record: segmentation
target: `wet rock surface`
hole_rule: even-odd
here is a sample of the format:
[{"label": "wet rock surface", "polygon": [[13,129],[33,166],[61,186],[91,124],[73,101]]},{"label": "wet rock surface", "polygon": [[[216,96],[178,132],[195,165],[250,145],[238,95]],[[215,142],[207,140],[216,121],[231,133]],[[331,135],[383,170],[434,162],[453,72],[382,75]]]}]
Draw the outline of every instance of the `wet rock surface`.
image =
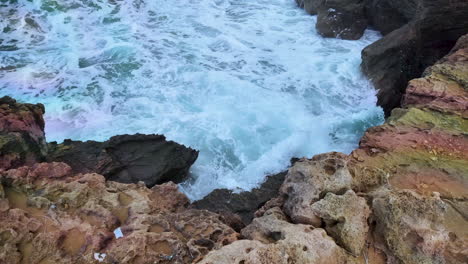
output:
[{"label": "wet rock surface", "polygon": [[[19,163],[3,162],[0,171],[0,263],[283,263],[364,264],[405,263],[440,263],[463,264],[468,262],[468,138],[466,107],[468,75],[468,37],[464,36],[448,55],[426,70],[423,77],[411,81],[401,108],[394,109],[385,124],[369,129],[360,141],[358,148],[348,155],[332,152],[298,160],[288,171],[279,191],[275,191],[281,178],[276,179],[265,196],[258,196],[268,202],[240,205],[254,194],[248,193],[246,197],[230,196],[240,202],[236,206],[224,205],[225,199],[214,207],[234,211],[247,207],[250,216],[254,208],[258,208],[251,223],[244,227],[241,219],[236,219],[235,214],[225,215],[189,207],[189,199],[171,182],[149,188],[144,182],[133,184],[113,182],[94,172],[94,168],[104,173],[110,171],[115,157],[137,166],[140,149],[144,161],[154,149],[137,147],[132,140],[163,140],[159,135],[115,137],[106,143],[67,142],[61,145],[50,145],[50,153],[71,153],[66,162],[40,163],[40,156],[33,159],[18,159]],[[19,104],[8,98],[1,100],[2,136],[17,132],[20,137],[26,135],[41,150],[45,149],[41,106]],[[26,147],[22,154],[38,154]],[[81,161],[84,171],[77,172]]]},{"label": "wet rock surface", "polygon": [[367,27],[371,27],[383,33],[383,38],[366,47],[362,52],[362,71],[372,82],[377,90],[378,104],[384,109],[386,116],[390,116],[391,109],[401,106],[401,101],[408,83],[411,79],[420,77],[425,69],[447,54],[452,49],[458,38],[468,33],[468,2],[463,0],[444,1],[440,0],[302,0],[297,0],[298,6],[305,9],[309,14],[318,14],[316,28],[318,33],[325,37],[331,37],[347,39],[359,39]]},{"label": "wet rock surface", "polygon": [[317,18],[316,29],[319,34],[325,37],[331,37],[351,40],[355,40],[361,38],[368,24],[365,9],[364,1],[360,0],[321,0],[317,6]]},{"label": "wet rock surface", "polygon": [[191,205],[193,208],[210,210],[211,211],[222,214],[230,219],[239,217],[240,223],[235,224],[242,227],[249,224],[254,217],[254,213],[268,201],[278,195],[279,189],[285,178],[286,172],[276,174],[268,176],[263,184],[257,188],[252,189],[251,191],[247,191],[236,193],[231,190],[225,189],[219,189],[215,190],[201,200],[196,201]]},{"label": "wet rock surface", "polygon": [[378,91],[378,104],[383,107],[388,116],[392,109],[399,106],[408,81],[421,75],[425,69],[447,54],[461,36],[468,33],[468,2],[463,0],[448,1],[420,0],[383,1],[379,0],[369,0],[367,6],[367,12],[372,25],[386,36],[365,48],[362,53],[363,62],[362,67],[363,71],[372,81]]},{"label": "wet rock surface", "polygon": [[167,141],[163,135],[150,135],[136,134],[134,135],[125,135],[115,136],[104,142],[88,141],[84,142],[67,140],[60,144],[50,144],[47,161],[55,161],[64,162],[70,165],[75,172],[82,173],[95,172],[104,175],[106,179],[124,183],[136,183],[140,181],[144,182],[149,187],[166,182],[171,181],[178,183],[186,179],[190,167],[195,161],[198,156],[198,151],[192,149],[171,141]]},{"label": "wet rock surface", "polygon": [[[301,159],[290,168],[281,189],[279,196],[269,201],[258,211],[252,223],[240,231],[242,236],[250,240],[241,240],[211,252],[203,259],[203,263],[406,263],[466,263],[468,259],[468,233],[465,228],[468,224],[468,177],[468,149],[466,109],[466,73],[468,45],[468,37],[462,37],[453,50],[437,64],[427,69],[423,78],[412,80],[402,108],[396,109],[384,125],[369,129],[361,140],[359,148],[348,155],[337,153],[320,154],[310,159]],[[320,233],[323,238],[316,240]]]}]

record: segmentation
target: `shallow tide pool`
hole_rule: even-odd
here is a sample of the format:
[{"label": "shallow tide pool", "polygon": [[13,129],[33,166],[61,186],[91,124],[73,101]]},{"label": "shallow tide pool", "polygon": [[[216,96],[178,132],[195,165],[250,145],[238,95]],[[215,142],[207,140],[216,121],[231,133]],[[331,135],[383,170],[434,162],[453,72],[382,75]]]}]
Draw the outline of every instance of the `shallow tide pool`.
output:
[{"label": "shallow tide pool", "polygon": [[116,134],[151,133],[164,134],[167,138],[200,150],[200,156],[191,170],[191,180],[180,186],[191,199],[199,199],[215,188],[249,189],[262,182],[266,174],[279,172],[287,167],[290,159],[330,151],[350,152],[356,145],[366,128],[383,123],[383,112],[376,105],[375,91],[359,70],[361,49],[379,38],[378,32],[369,31],[358,41],[321,38],[315,31],[315,18],[297,7],[294,0],[93,0],[0,0],[0,95],[9,95],[26,102],[42,102],[46,107],[46,133],[48,141],[61,141],[67,138],[78,140],[104,140]]}]

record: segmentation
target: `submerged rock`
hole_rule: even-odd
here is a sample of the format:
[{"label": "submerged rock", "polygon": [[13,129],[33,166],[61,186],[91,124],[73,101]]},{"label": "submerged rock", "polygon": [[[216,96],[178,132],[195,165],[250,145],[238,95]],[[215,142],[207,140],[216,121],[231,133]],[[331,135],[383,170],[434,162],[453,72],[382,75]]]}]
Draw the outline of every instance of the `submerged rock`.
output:
[{"label": "submerged rock", "polygon": [[144,182],[149,187],[166,182],[171,181],[178,183],[184,180],[188,175],[188,171],[190,167],[195,161],[198,156],[197,151],[171,141],[166,141],[165,137],[161,135],[147,135],[137,134],[135,135],[123,135],[111,137],[108,141],[103,142],[89,141],[84,142],[67,140],[60,144],[53,143],[49,145],[50,149],[47,160],[64,162],[70,165],[75,172],[80,173],[84,173],[95,172],[104,175],[106,179],[124,183],[136,183],[140,181]]}]

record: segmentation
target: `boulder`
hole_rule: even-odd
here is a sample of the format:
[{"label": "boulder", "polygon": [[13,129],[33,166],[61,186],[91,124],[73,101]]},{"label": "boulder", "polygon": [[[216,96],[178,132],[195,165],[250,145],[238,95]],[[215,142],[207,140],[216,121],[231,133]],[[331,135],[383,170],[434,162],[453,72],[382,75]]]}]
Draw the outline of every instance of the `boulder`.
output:
[{"label": "boulder", "polygon": [[7,169],[14,168],[25,165],[31,165],[44,159],[47,149],[45,138],[43,114],[45,112],[43,104],[27,104],[19,103],[15,100],[9,97],[2,97],[0,100],[0,168]]},{"label": "boulder", "polygon": [[325,197],[312,205],[312,210],[325,222],[325,229],[330,236],[334,238],[337,243],[356,256],[360,255],[365,245],[367,237],[368,228],[367,220],[370,214],[370,210],[365,199],[356,195],[353,190],[348,190],[344,195],[336,195],[332,193],[327,193]]},{"label": "boulder", "polygon": [[319,34],[325,37],[329,37],[353,40],[361,38],[368,24],[365,9],[364,1],[360,0],[321,0],[317,5],[317,18],[316,29]]},{"label": "boulder", "polygon": [[161,135],[150,135],[137,134],[133,135],[123,135],[115,136],[104,142],[88,141],[84,142],[78,141],[66,140],[61,144],[53,143],[49,144],[49,151],[47,159],[49,162],[53,161],[64,162],[70,165],[75,173],[84,173],[95,172],[103,175],[109,180],[125,183],[135,183],[142,181],[149,187],[166,182],[172,181],[177,183],[183,181],[187,177],[189,168],[195,161],[198,156],[197,151],[171,141],[166,141],[165,137]]},{"label": "boulder", "polygon": [[388,250],[387,254],[401,263],[444,263],[444,254],[445,247],[449,239],[448,234],[444,226],[444,216],[447,210],[446,204],[437,196],[429,197],[425,196],[421,196],[411,191],[390,191],[379,195],[382,197],[376,197],[373,201],[372,207],[376,222],[376,232],[384,242]]},{"label": "boulder", "polygon": [[296,162],[289,170],[285,180],[280,189],[280,194],[285,197],[284,210],[291,218],[294,223],[310,224],[318,227],[321,223],[320,218],[316,215],[311,206],[315,202],[322,198],[329,192],[338,194],[344,193],[352,187],[352,177],[347,168],[346,155],[334,152],[314,156],[312,159],[302,159]]},{"label": "boulder", "polygon": [[264,216],[257,218],[247,227],[242,231],[242,235],[251,240],[241,240],[233,243],[218,250],[210,252],[200,263],[204,264],[243,263],[255,264],[270,263],[286,264],[291,263],[339,264],[355,263],[354,257],[350,256],[341,248],[326,234],[325,230],[319,228],[315,229],[311,226],[299,224],[292,224],[286,221],[286,217],[279,208],[273,208],[266,212]]}]

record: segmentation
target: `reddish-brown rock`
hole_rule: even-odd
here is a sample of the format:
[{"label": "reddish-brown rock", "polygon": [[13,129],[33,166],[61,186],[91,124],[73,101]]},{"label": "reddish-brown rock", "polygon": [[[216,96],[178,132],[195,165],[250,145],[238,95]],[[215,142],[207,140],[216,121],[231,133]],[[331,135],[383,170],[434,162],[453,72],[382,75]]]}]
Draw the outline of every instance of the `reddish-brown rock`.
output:
[{"label": "reddish-brown rock", "polygon": [[[71,174],[71,168],[63,163],[42,163],[31,166],[0,172],[0,234],[2,246],[0,250],[0,263],[96,263],[95,254],[106,254],[102,263],[192,263],[209,252],[237,240],[238,234],[220,220],[218,215],[207,211],[187,209],[189,201],[172,182],[149,189],[141,185],[106,182],[103,176],[96,174]],[[118,227],[124,237],[116,237],[113,232]]]},{"label": "reddish-brown rock", "polygon": [[30,165],[36,162],[44,159],[47,150],[44,131],[44,122],[43,118],[44,110],[44,106],[40,104],[35,105],[31,104],[25,104],[19,103],[15,100],[9,97],[4,97],[0,99],[0,168],[6,169],[18,167],[24,165]]}]

